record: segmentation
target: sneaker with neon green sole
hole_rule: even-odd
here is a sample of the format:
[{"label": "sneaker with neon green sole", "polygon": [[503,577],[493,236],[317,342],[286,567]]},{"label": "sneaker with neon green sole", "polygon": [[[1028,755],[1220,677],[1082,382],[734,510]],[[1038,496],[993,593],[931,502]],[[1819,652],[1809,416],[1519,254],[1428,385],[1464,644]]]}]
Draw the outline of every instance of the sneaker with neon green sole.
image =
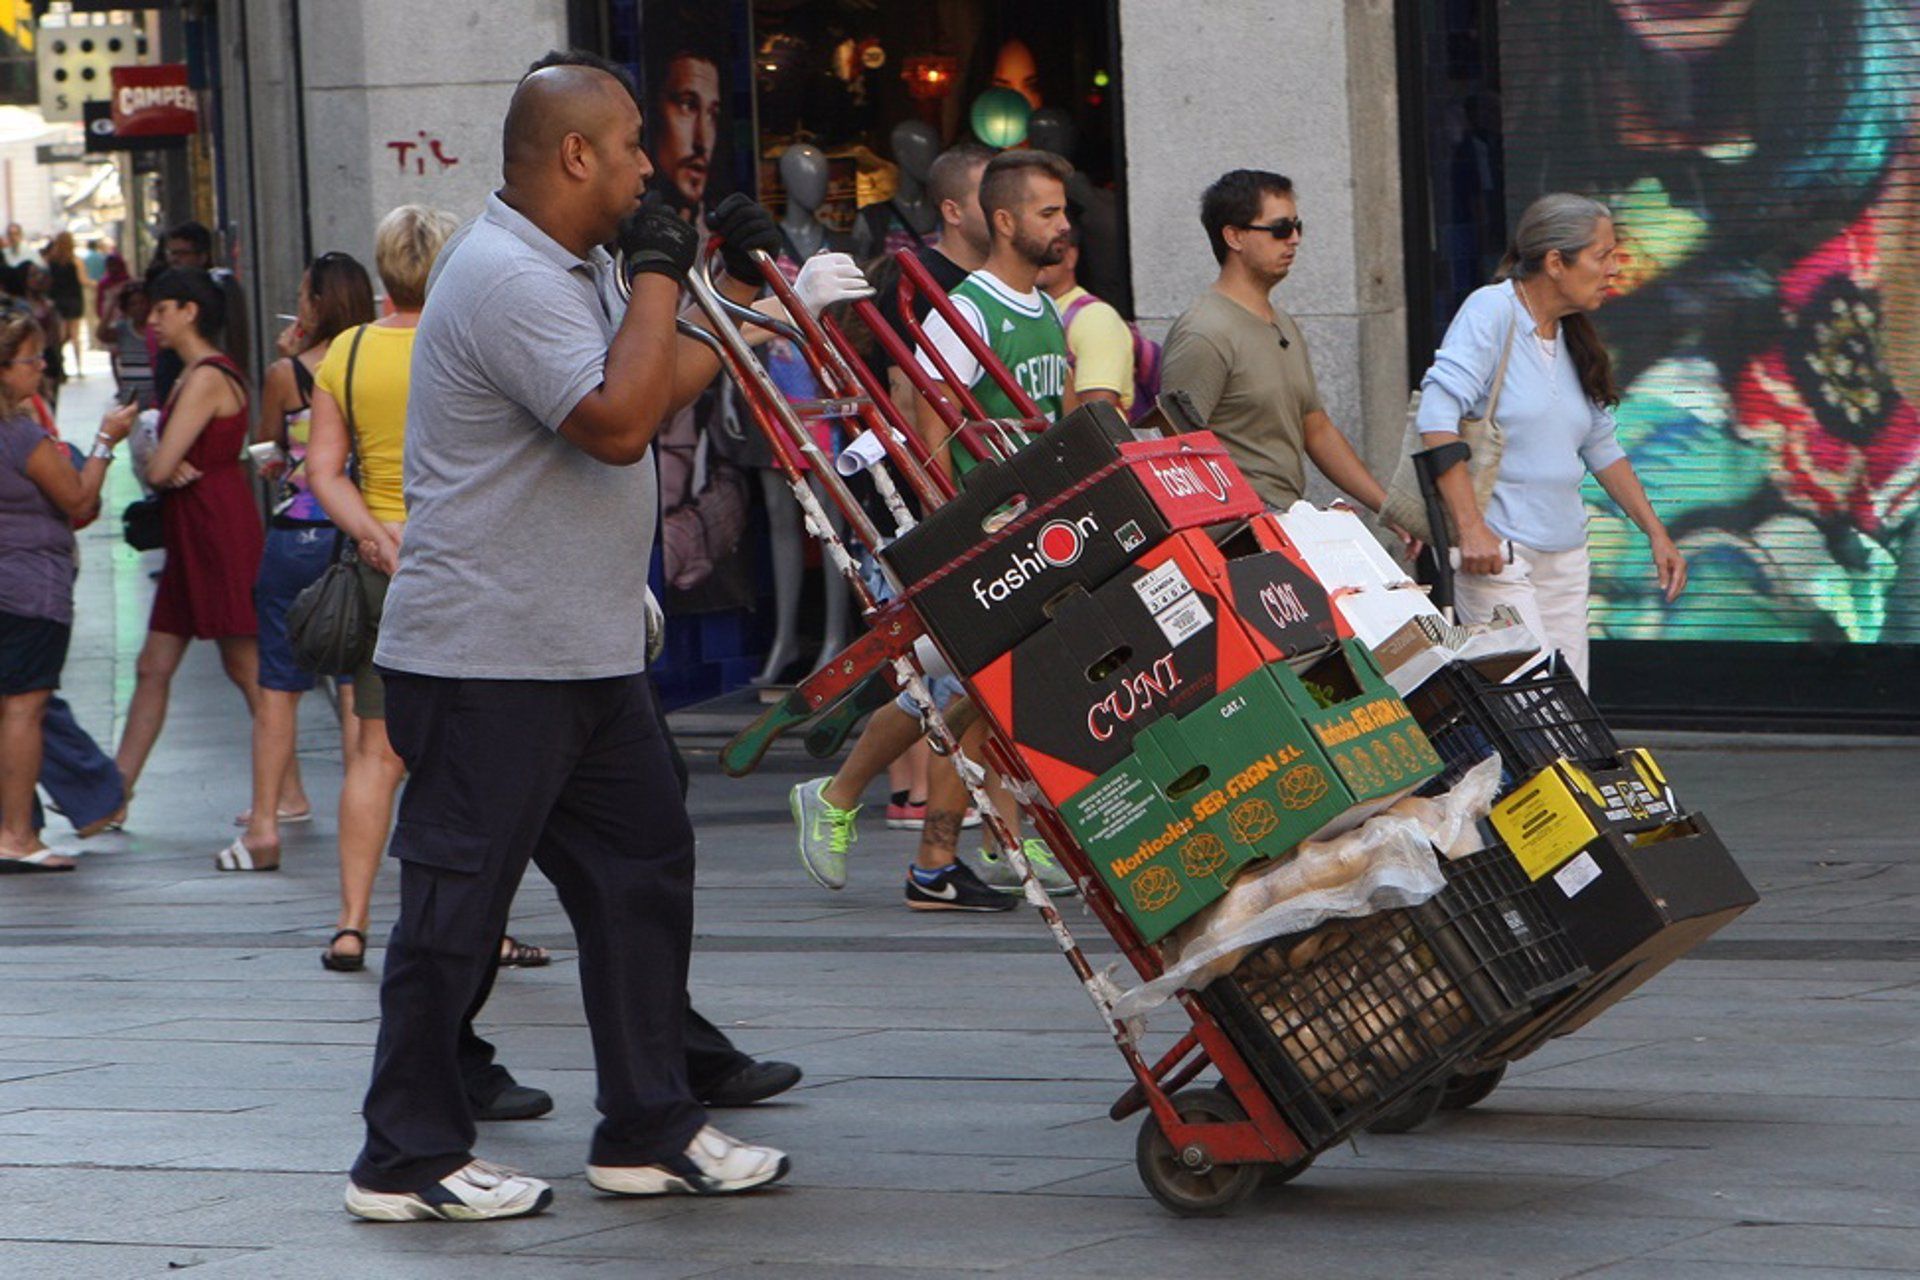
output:
[{"label": "sneaker with neon green sole", "polygon": [[809,877],[825,888],[839,891],[846,885],[846,855],[858,838],[855,822],[860,806],[844,809],[833,806],[824,796],[824,790],[831,779],[823,777],[798,784],[791,792],[790,805],[798,830],[798,848],[801,862]]},{"label": "sneaker with neon green sole", "polygon": [[[1080,891],[1066,871],[1058,862],[1044,841],[1037,837],[1028,837],[1023,841],[1022,849],[1042,887],[1052,896],[1072,896]],[[961,855],[984,883],[1000,892],[1019,893],[1022,889],[1021,879],[1006,858],[996,849],[983,848],[975,852]]]}]

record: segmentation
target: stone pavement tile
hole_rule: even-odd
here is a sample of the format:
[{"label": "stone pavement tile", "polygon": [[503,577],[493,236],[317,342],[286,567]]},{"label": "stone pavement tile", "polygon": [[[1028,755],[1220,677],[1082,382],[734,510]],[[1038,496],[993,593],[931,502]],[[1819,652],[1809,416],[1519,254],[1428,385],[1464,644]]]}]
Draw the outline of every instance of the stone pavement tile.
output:
[{"label": "stone pavement tile", "polygon": [[[96,1243],[159,1244],[185,1242],[208,1247],[252,1245],[321,1250],[375,1259],[430,1253],[493,1255],[558,1243],[613,1228],[632,1227],[698,1210],[700,1202],[682,1196],[649,1201],[608,1198],[593,1191],[577,1173],[555,1180],[556,1200],[549,1212],[512,1222],[447,1224],[368,1224],[355,1219],[342,1208],[345,1172],[295,1174],[203,1169],[168,1171],[162,1179],[147,1171],[79,1168],[6,1171],[8,1194],[0,1204],[0,1239],[66,1239]],[[278,1276],[279,1271],[263,1266],[253,1274]],[[102,1204],[116,1206],[113,1214],[102,1214]]]},{"label": "stone pavement tile", "polygon": [[[259,1280],[339,1280],[357,1270],[378,1280],[475,1280],[479,1276],[510,1274],[516,1269],[512,1261],[480,1264],[471,1256],[390,1255],[355,1247],[356,1262],[346,1267],[338,1250],[275,1248],[253,1257],[239,1257],[194,1269],[195,1280]],[[534,1280],[564,1280],[575,1276],[629,1280],[680,1280],[709,1274],[708,1264],[700,1262],[662,1264],[640,1256],[628,1259],[542,1259],[537,1271],[520,1271]],[[473,1229],[472,1224],[367,1224],[367,1229],[385,1234],[405,1232],[429,1233],[441,1239]],[[363,1252],[373,1254],[373,1260],[359,1257]],[[363,1270],[371,1261],[376,1270]]]},{"label": "stone pavement tile", "polygon": [[260,1256],[256,1249],[212,1249],[196,1246],[159,1245],[147,1247],[130,1245],[16,1241],[0,1238],[0,1274],[11,1280],[91,1280],[108,1277],[118,1280],[176,1275],[189,1268],[199,1275],[202,1267],[226,1258],[242,1263],[242,1269],[228,1273],[235,1276],[264,1274],[261,1270],[246,1271],[247,1266],[259,1267]]},{"label": "stone pavement tile", "polygon": [[1761,1258],[1775,1265],[1822,1267],[1847,1267],[1906,1275],[1920,1274],[1920,1228],[1751,1224],[1741,1223],[1664,1247],[1647,1255],[1649,1261],[1686,1260],[1734,1263]]},{"label": "stone pavement tile", "polygon": [[[1288,1184],[1256,1193],[1243,1211],[1254,1215],[1367,1213],[1389,1202],[1396,1212],[1419,1216],[1435,1213],[1479,1214],[1512,1211],[1547,1196],[1560,1196],[1564,1204],[1584,1195],[1588,1187],[1608,1185],[1594,1178],[1563,1173],[1519,1175],[1468,1168],[1416,1173],[1341,1165],[1328,1153]],[[1041,1196],[1100,1196],[1129,1200],[1146,1207],[1150,1203],[1133,1161],[1042,1188]]]},{"label": "stone pavement tile", "polygon": [[1704,1177],[1697,1172],[1677,1173],[1663,1166],[1602,1181],[1586,1181],[1571,1198],[1552,1191],[1540,1192],[1529,1198],[1556,1204],[1573,1203],[1599,1219],[1612,1220],[1621,1217],[1672,1217],[1803,1226],[1850,1227],[1854,1226],[1920,1229],[1920,1202],[1879,1188],[1794,1185],[1745,1185],[1738,1170],[1721,1170],[1723,1177]]},{"label": "stone pavement tile", "polygon": [[[1681,1152],[1645,1175],[1650,1186],[1719,1186],[1722,1182],[1750,1186],[1827,1188],[1841,1190],[1868,1190],[1920,1200],[1920,1152],[1879,1148],[1837,1142],[1830,1146],[1787,1140],[1770,1153],[1763,1152],[1735,1163],[1722,1151]],[[1911,1136],[1892,1139],[1911,1147]]]},{"label": "stone pavement tile", "polygon": [[1168,1277],[1241,1277],[1277,1253],[1289,1259],[1318,1261],[1302,1274],[1337,1274],[1344,1280],[1491,1280],[1494,1276],[1528,1280],[1574,1275],[1590,1268],[1636,1256],[1700,1233],[1701,1223],[1639,1219],[1610,1223],[1604,1231],[1570,1205],[1519,1214],[1499,1211],[1409,1211],[1389,1194],[1376,1201],[1346,1201],[1336,1207],[1319,1201],[1309,1186],[1290,1185],[1258,1193],[1235,1214],[1221,1219],[1176,1220],[1154,1205],[1125,1236],[1033,1261],[1003,1273],[1011,1280],[1085,1277],[1103,1280],[1164,1280]]},{"label": "stone pavement tile", "polygon": [[1772,1043],[1713,1044],[1694,1036],[1686,1041],[1654,1044],[1526,1074],[1526,1080],[1555,1084],[1577,1078],[1588,1087],[1652,1090],[1673,1079],[1711,1079],[1716,1090],[1727,1094],[1768,1093],[1811,1099],[1829,1097],[1920,1098],[1920,1074],[1914,1073],[1912,1051],[1878,1046],[1831,1047]]},{"label": "stone pavement tile", "polygon": [[882,1189],[850,1198],[844,1192],[792,1187],[755,1195],[704,1200],[699,1212],[679,1215],[661,1224],[619,1228],[524,1252],[525,1258],[643,1256],[662,1260],[709,1259],[712,1266],[761,1262],[863,1267],[911,1274],[910,1268],[951,1268],[959,1261],[986,1270],[1042,1259],[1111,1239],[1137,1226],[1144,1208],[1106,1200],[1020,1195],[952,1194],[933,1198]]},{"label": "stone pavement tile", "polygon": [[0,1053],[0,1087],[11,1081],[37,1080],[89,1071],[103,1065],[98,1063],[76,1062],[69,1060],[37,1060]]},{"label": "stone pavement tile", "polygon": [[[1736,1121],[1750,1125],[1768,1140],[1791,1144],[1801,1140],[1791,1126],[1803,1127],[1815,1134],[1842,1126],[1856,1126],[1875,1129],[1882,1141],[1896,1141],[1900,1134],[1920,1133],[1920,1099],[1860,1097],[1816,1098],[1751,1092],[1742,1094],[1674,1093],[1632,1108],[1656,1121]],[[1504,1086],[1496,1096],[1503,1097],[1507,1092]]]},{"label": "stone pavement tile", "polygon": [[996,1274],[996,1269],[965,1269],[965,1259],[954,1259],[943,1265],[928,1266],[898,1265],[882,1267],[836,1264],[798,1264],[785,1260],[761,1263],[725,1264],[711,1270],[702,1270],[697,1273],[698,1280],[979,1280],[984,1275]]},{"label": "stone pavement tile", "polygon": [[143,1111],[184,1114],[249,1112],[286,1100],[285,1091],[236,1087],[220,1081],[203,1080],[197,1087],[172,1087],[120,1084],[105,1089],[97,1078],[73,1079],[59,1076],[0,1082],[0,1107],[16,1110],[53,1108],[80,1111]]},{"label": "stone pavement tile", "polygon": [[203,1043],[356,1047],[370,1056],[377,1033],[377,1012],[352,1021],[295,1018],[232,1020],[217,1018],[185,1018],[127,1029],[116,1036],[117,1043],[154,1041]]},{"label": "stone pavement tile", "polygon": [[1677,1155],[1676,1149],[1609,1145],[1593,1142],[1500,1142],[1477,1140],[1439,1123],[1411,1134],[1391,1135],[1358,1134],[1350,1145],[1339,1146],[1323,1154],[1314,1167],[1416,1173],[1470,1170],[1514,1176],[1564,1176],[1572,1173],[1595,1178],[1617,1176],[1657,1166]]},{"label": "stone pavement tile", "polygon": [[1806,1267],[1750,1258],[1736,1263],[1700,1262],[1661,1258],[1657,1260],[1633,1260],[1580,1272],[1578,1280],[1889,1280],[1889,1272],[1880,1269],[1862,1270],[1826,1266]]}]

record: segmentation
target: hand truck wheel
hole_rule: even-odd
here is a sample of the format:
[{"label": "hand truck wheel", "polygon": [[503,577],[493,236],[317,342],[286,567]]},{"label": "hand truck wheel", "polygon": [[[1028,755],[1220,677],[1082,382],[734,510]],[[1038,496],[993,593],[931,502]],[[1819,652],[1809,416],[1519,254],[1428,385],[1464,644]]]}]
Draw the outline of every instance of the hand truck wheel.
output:
[{"label": "hand truck wheel", "polygon": [[1471,1107],[1487,1098],[1501,1082],[1507,1069],[1507,1064],[1502,1063],[1486,1070],[1453,1076],[1445,1085],[1440,1106],[1444,1110],[1463,1110]]},{"label": "hand truck wheel", "polygon": [[1416,1090],[1400,1102],[1365,1126],[1367,1133],[1382,1135],[1401,1134],[1413,1131],[1430,1119],[1440,1108],[1446,1086],[1444,1082],[1437,1082]]},{"label": "hand truck wheel", "polygon": [[[1217,1216],[1231,1211],[1262,1183],[1263,1164],[1193,1166],[1171,1143],[1150,1110],[1144,1119],[1136,1143],[1136,1165],[1143,1184],[1156,1200],[1178,1216]],[[1185,1089],[1170,1099],[1180,1118],[1191,1123],[1239,1123],[1247,1119],[1244,1109],[1225,1089],[1211,1086]]]}]

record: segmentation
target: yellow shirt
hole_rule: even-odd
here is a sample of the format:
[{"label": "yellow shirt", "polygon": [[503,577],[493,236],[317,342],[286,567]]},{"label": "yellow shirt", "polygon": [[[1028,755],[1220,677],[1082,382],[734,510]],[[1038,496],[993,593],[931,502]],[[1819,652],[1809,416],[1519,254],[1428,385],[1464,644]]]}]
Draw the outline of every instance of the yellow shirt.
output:
[{"label": "yellow shirt", "polygon": [[[1066,336],[1073,363],[1075,392],[1083,396],[1088,390],[1104,390],[1119,394],[1122,413],[1130,413],[1135,399],[1134,343],[1131,329],[1113,306],[1097,298],[1080,306],[1067,325]],[[1075,302],[1088,292],[1077,285],[1054,301],[1063,318]]]},{"label": "yellow shirt", "polygon": [[407,519],[402,483],[402,458],[412,350],[416,329],[369,325],[344,330],[333,340],[315,376],[316,386],[334,398],[345,417],[348,405],[346,372],[356,333],[364,327],[365,335],[354,363],[352,394],[352,426],[358,450],[358,485],[373,517],[393,523]]}]

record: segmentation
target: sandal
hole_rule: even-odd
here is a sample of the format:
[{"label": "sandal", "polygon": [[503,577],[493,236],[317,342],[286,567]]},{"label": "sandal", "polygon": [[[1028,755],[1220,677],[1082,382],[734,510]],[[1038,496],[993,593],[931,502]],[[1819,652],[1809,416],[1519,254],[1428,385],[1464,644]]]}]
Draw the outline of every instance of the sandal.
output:
[{"label": "sandal", "polygon": [[[333,972],[358,972],[364,968],[367,939],[365,933],[356,929],[339,929],[330,939],[327,947],[320,958],[323,967]],[[362,950],[357,953],[343,954],[335,949],[336,944],[343,938],[350,937],[358,940]]]},{"label": "sandal", "polygon": [[221,871],[277,871],[280,865],[277,849],[271,863],[257,862],[255,852],[246,845],[243,837],[236,837],[229,845],[217,853],[214,858],[216,868]]},{"label": "sandal", "polygon": [[[11,855],[0,854],[0,874],[17,873],[59,872],[73,871],[77,864],[70,858],[50,848],[43,848],[29,854]],[[546,963],[544,958],[538,963]]]},{"label": "sandal", "polygon": [[520,943],[510,935],[504,935],[501,946],[500,967],[542,968],[550,963],[552,955],[544,948]]},{"label": "sandal", "polygon": [[[312,822],[314,818],[314,811],[310,804],[308,808],[296,811],[276,810],[276,820],[279,825],[295,825]],[[236,816],[233,821],[234,826],[244,828],[250,824],[251,814],[250,810]]]},{"label": "sandal", "polygon": [[78,828],[76,834],[83,839],[90,839],[99,835],[123,830],[129,806],[125,802],[114,813]]}]

